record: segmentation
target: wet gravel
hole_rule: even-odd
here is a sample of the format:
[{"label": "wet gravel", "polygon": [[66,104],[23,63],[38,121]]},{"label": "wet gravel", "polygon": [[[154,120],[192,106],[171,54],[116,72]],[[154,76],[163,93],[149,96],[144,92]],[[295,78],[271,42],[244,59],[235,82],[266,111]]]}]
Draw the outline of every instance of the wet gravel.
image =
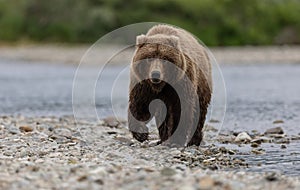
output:
[{"label": "wet gravel", "polygon": [[[267,154],[263,147],[264,144],[277,145],[279,139],[289,139],[289,143],[280,142],[279,145],[284,145],[288,147],[292,143],[299,140],[297,135],[292,137],[287,135],[278,128],[262,134],[258,133],[252,135],[248,132],[221,134],[215,143],[208,141],[199,147],[173,148],[154,144],[158,140],[155,131],[151,132],[150,140],[144,143],[139,143],[132,139],[125,122],[121,123],[111,118],[94,123],[82,120],[75,122],[72,116],[56,117],[45,117],[1,116],[0,121],[0,189],[128,189],[254,189],[300,189],[300,177],[283,175],[278,172],[252,172],[248,170],[254,166],[248,163],[241,155],[246,155],[254,157],[260,154]],[[207,139],[214,130],[212,126],[207,128]],[[249,145],[252,149],[244,148]],[[254,148],[250,146],[256,144]]]}]

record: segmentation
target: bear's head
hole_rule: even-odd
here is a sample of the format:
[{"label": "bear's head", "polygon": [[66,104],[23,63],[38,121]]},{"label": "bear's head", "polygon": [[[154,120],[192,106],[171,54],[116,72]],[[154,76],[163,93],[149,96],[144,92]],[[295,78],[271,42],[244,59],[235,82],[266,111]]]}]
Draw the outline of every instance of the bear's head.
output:
[{"label": "bear's head", "polygon": [[143,35],[137,36],[136,45],[136,50],[133,58],[131,67],[134,75],[139,81],[145,81],[150,84],[153,90],[158,92],[162,90],[166,83],[179,81],[185,73],[186,69],[186,63],[184,55],[181,50],[180,45],[179,38],[173,35],[169,36],[161,34],[155,34],[157,35],[149,36]]}]

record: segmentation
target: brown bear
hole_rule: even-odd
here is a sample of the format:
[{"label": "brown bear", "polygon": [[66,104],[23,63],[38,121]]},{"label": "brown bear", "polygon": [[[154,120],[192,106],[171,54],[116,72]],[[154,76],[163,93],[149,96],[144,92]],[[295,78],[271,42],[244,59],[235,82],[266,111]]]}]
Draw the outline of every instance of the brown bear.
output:
[{"label": "brown bear", "polygon": [[[144,35],[137,36],[136,45],[136,49],[132,61],[130,71],[130,87],[128,117],[128,124],[134,138],[141,142],[147,140],[149,132],[146,124],[154,117],[158,128],[160,139],[159,143],[165,142],[182,146],[189,146],[194,145],[199,146],[202,139],[202,130],[205,120],[208,107],[211,100],[212,88],[212,82],[211,65],[205,48],[189,33],[182,29],[167,25],[160,24],[153,27]],[[149,104],[156,99],[160,100],[164,104],[155,105],[150,114]]]}]

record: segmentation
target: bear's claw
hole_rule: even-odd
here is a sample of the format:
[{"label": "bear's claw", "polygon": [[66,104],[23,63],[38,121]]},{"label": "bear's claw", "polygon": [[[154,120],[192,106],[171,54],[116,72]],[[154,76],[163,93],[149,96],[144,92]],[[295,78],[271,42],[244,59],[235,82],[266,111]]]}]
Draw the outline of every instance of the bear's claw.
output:
[{"label": "bear's claw", "polygon": [[148,133],[142,133],[132,132],[133,137],[140,142],[143,142],[147,140],[148,138]]}]

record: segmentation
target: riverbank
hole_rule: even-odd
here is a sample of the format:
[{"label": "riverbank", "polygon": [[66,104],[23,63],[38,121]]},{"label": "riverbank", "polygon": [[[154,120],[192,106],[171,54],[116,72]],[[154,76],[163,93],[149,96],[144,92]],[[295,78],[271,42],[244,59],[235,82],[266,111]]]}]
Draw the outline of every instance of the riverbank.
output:
[{"label": "riverbank", "polygon": [[[271,64],[294,63],[300,63],[300,46],[244,46],[242,47],[215,47],[209,48],[212,52],[219,64],[249,64],[258,63]],[[26,44],[20,45],[0,45],[0,58],[2,59],[33,62],[43,62],[59,64],[63,63],[70,64],[78,64],[85,52],[89,49],[90,45],[74,45],[74,46],[54,44],[45,45],[31,44]],[[99,59],[100,61],[104,54],[108,54],[112,50],[116,48],[112,46],[108,46],[104,49],[99,49],[100,53],[90,58],[92,62],[99,64]],[[132,55],[130,53],[126,56],[130,57]]]},{"label": "riverbank", "polygon": [[[300,189],[300,176],[293,177],[274,172],[245,172],[246,168],[251,167],[246,160],[235,158],[239,151],[212,144],[203,146],[199,148],[191,147],[185,149],[179,148],[171,148],[163,146],[154,146],[156,138],[156,133],[152,131],[150,136],[151,141],[142,144],[133,140],[124,122],[119,122],[111,118],[104,119],[95,124],[87,121],[81,120],[76,123],[73,117],[69,116],[59,117],[34,117],[34,118],[19,116],[12,117],[8,116],[0,116],[0,189],[72,189],[76,188],[83,189],[203,189]],[[241,135],[237,135],[234,140],[226,143],[237,143],[238,138],[245,143],[249,137]],[[225,135],[218,140],[230,139]],[[277,131],[269,131],[273,135]],[[252,151],[251,154],[260,154]],[[210,127],[208,131],[214,129]],[[250,144],[258,143],[257,141]]]}]

